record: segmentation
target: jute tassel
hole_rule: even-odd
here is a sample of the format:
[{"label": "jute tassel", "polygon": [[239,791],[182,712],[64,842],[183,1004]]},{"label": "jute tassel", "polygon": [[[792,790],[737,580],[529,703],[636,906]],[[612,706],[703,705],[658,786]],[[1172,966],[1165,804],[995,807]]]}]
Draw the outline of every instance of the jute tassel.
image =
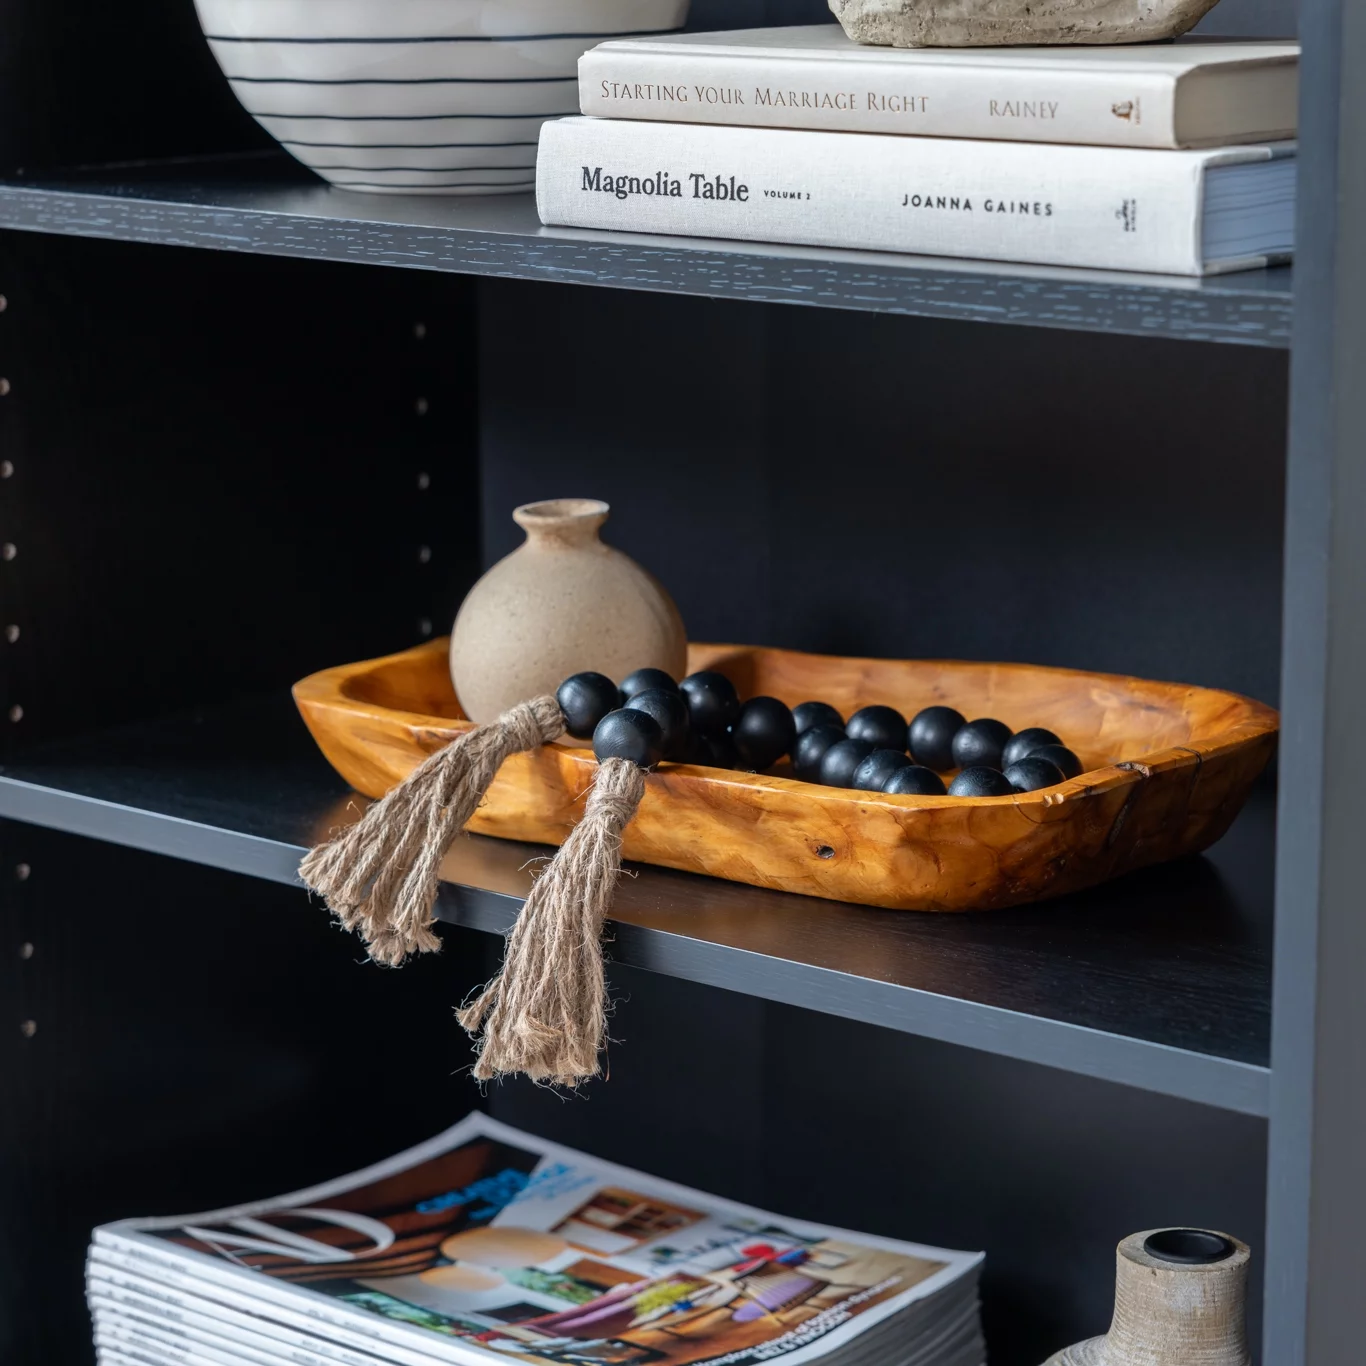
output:
[{"label": "jute tassel", "polygon": [[425,760],[410,776],[367,810],[360,821],[306,855],[299,867],[302,880],[322,897],[343,926],[362,935],[374,961],[397,967],[409,953],[435,951],[441,944],[431,927],[440,865],[452,842],[479,805],[499,768],[510,755],[553,741],[565,732],[565,719],[554,696],[543,696],[513,707],[494,721],[461,736]]},{"label": "jute tassel", "polygon": [[484,1028],[473,1075],[481,1081],[519,1072],[535,1080],[571,1087],[596,1075],[605,1038],[606,992],[600,935],[620,872],[622,831],[636,812],[645,789],[645,771],[629,760],[609,757],[601,763],[582,818],[532,888],[508,940],[501,974],[457,1014],[460,1023],[472,1034]]}]

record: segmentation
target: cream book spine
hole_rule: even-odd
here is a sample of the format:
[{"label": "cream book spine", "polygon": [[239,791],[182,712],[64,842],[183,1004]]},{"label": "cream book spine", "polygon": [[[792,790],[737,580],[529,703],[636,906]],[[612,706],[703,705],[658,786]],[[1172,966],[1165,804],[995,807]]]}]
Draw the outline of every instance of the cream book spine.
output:
[{"label": "cream book spine", "polygon": [[[1089,67],[1074,59],[1043,65],[944,62],[907,52],[890,61],[751,50],[624,41],[607,43],[588,51],[579,61],[580,108],[583,115],[643,120],[1171,149],[1178,147],[1178,84],[1198,72],[1103,65]],[[1285,103],[1285,85],[1271,64],[1248,63],[1239,75],[1248,99]],[[1291,124],[1280,132],[1293,137],[1293,114]]]},{"label": "cream book spine", "polygon": [[537,163],[537,206],[544,224],[1172,274],[1202,275],[1203,173],[1214,163],[1270,159],[1272,148],[1250,147],[1212,151],[1157,151],[915,138],[570,117],[543,125]]}]

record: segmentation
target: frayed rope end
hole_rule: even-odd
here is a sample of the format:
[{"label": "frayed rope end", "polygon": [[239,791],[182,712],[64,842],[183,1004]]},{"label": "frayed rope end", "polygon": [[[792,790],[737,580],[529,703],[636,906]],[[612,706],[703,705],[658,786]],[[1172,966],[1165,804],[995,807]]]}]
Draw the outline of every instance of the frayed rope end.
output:
[{"label": "frayed rope end", "polygon": [[645,790],[645,771],[626,759],[608,758],[601,763],[582,818],[535,883],[510,934],[501,973],[457,1013],[457,1019],[472,1035],[483,1030],[472,1075],[480,1082],[518,1073],[537,1081],[571,1088],[599,1074],[600,1054],[605,1042],[607,1004],[601,940],[602,926],[610,910],[620,868],[622,831],[636,812]]},{"label": "frayed rope end", "polygon": [[412,953],[438,951],[440,942],[432,927],[440,864],[454,839],[477,808],[507,757],[554,740],[564,733],[564,717],[554,697],[546,696],[515,706],[491,723],[464,734],[427,758],[411,775],[368,809],[358,822],[308,853],[298,867],[302,881],[321,896],[342,926],[363,936],[373,961],[397,967]]}]

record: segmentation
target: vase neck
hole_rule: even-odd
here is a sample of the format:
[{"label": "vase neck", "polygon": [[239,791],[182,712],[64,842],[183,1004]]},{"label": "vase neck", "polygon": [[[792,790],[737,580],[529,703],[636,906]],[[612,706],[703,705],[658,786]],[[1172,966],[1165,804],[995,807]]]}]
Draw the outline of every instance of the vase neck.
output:
[{"label": "vase neck", "polygon": [[513,519],[526,533],[529,542],[543,545],[576,546],[590,545],[597,542],[599,530],[610,514],[609,504],[598,500],[573,498],[549,500],[520,506],[513,511]]},{"label": "vase neck", "polygon": [[1245,1330],[1245,1293],[1249,1255],[1247,1247],[1227,1240],[1236,1250],[1224,1260],[1204,1265],[1178,1265],[1150,1255],[1143,1245],[1144,1234],[1136,1234],[1123,1241],[1118,1248],[1115,1311],[1107,1342],[1106,1366],[1144,1366],[1156,1362],[1182,1366],[1251,1366]]}]

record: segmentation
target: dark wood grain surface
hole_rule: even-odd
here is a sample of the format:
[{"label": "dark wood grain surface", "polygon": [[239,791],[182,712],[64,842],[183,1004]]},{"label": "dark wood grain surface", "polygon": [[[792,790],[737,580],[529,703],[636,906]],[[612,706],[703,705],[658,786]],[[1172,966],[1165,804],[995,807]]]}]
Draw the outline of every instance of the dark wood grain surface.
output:
[{"label": "dark wood grain surface", "polygon": [[[1271,881],[1274,791],[1263,786],[1225,839],[1204,856],[1146,871],[1045,906],[962,917],[917,915],[828,902],[653,868],[630,869],[619,890],[608,952],[613,961],[853,1019],[1256,1114],[1265,1112],[1269,1029]],[[285,697],[187,715],[44,748],[0,771],[0,814],[289,883],[301,852],[324,831],[355,816],[358,803],[317,753]],[[495,933],[509,928],[547,847],[470,836],[458,842],[447,864],[439,914],[448,921]]]},{"label": "dark wood grain surface", "polygon": [[864,311],[1288,348],[1292,292],[1289,266],[1197,279],[982,262],[542,227],[530,194],[481,198],[376,196],[335,190],[282,156],[256,154],[199,162],[153,163],[0,184],[0,228],[395,266],[429,270]]}]

